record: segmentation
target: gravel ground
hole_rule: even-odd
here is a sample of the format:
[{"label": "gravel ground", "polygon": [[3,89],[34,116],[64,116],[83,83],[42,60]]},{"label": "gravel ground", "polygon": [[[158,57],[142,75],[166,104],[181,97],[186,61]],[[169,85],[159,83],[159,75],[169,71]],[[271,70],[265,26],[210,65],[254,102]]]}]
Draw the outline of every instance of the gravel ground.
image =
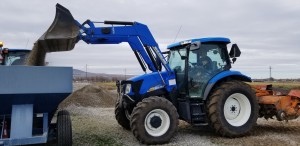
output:
[{"label": "gravel ground", "polygon": [[75,91],[80,89],[87,85],[90,85],[92,83],[84,82],[79,82],[77,83],[73,83],[73,91]]},{"label": "gravel ground", "polygon": [[[167,146],[200,145],[250,145],[248,146],[257,145],[300,145],[300,120],[289,121],[288,123],[271,120],[258,119],[257,125],[247,137],[237,138],[232,139],[228,138],[223,138],[216,134],[208,127],[194,127],[181,120],[178,131],[169,144],[164,144]],[[114,108],[90,108],[84,107],[70,106],[66,109],[72,112],[72,117],[74,134],[73,137],[74,141],[74,145],[125,145],[130,146],[137,145],[141,145],[135,138],[131,132],[124,129],[116,122],[114,115]]]},{"label": "gravel ground", "polygon": [[[294,120],[287,122],[280,122],[276,120],[269,119],[268,121],[264,119],[258,119],[257,124],[248,136],[233,139],[220,137],[220,136],[216,134],[208,127],[194,127],[185,122],[181,121],[180,122],[178,131],[168,144],[165,144],[165,146],[210,145],[250,145],[248,146],[257,145],[300,145],[300,119]],[[114,108],[103,108],[81,107],[71,105],[66,108],[71,112],[73,125],[73,139],[74,145],[121,145],[130,146],[141,145],[135,138],[131,132],[124,129],[116,122],[114,115]],[[74,87],[79,89],[85,85],[80,84],[75,84]]]}]

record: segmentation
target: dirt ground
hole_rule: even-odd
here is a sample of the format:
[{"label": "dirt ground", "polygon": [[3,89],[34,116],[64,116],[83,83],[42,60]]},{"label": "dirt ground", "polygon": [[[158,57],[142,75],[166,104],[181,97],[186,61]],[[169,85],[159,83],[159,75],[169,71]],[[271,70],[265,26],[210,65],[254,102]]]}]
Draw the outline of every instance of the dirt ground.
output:
[{"label": "dirt ground", "polygon": [[[257,124],[248,136],[233,139],[220,137],[220,136],[216,134],[208,127],[194,127],[180,120],[179,128],[176,134],[166,146],[201,145],[250,145],[248,146],[257,145],[300,145],[300,119],[288,121],[289,122],[280,122],[276,120],[269,119],[268,121],[264,119],[258,119]],[[114,110],[113,105],[104,107],[99,106],[95,107],[96,106],[85,107],[74,104],[69,104],[63,108],[65,108],[71,112],[73,125],[73,145],[124,145],[128,146],[141,145],[135,138],[131,132],[124,129],[119,125],[117,123],[114,116]],[[74,85],[75,89],[80,89],[82,85]]]}]

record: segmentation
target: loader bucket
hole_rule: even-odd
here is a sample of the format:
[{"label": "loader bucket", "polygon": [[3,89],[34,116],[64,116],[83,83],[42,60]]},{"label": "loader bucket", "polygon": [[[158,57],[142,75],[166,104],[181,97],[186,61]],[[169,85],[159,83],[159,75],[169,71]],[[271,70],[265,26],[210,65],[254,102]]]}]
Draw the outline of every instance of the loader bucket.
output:
[{"label": "loader bucket", "polygon": [[37,41],[40,47],[41,47],[47,52],[67,51],[72,50],[77,42],[77,38],[79,33],[80,28],[76,25],[76,21],[73,17],[69,10],[57,3],[56,8],[56,15],[54,20],[50,27],[48,29]]}]

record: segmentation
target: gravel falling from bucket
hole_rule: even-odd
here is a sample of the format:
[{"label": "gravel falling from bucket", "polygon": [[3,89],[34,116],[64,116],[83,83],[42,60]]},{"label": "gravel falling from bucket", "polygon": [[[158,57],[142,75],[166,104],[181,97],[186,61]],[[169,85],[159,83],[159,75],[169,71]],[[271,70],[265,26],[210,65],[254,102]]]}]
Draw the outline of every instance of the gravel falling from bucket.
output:
[{"label": "gravel falling from bucket", "polygon": [[40,47],[39,43],[35,42],[33,47],[32,50],[29,55],[27,60],[26,65],[33,66],[45,66],[45,64],[46,52],[44,48]]}]

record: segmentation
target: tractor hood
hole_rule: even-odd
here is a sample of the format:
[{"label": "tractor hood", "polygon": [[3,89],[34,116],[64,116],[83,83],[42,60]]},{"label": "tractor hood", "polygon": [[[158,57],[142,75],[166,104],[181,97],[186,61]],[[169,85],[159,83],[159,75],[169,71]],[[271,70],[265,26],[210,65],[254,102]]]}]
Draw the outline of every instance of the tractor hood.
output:
[{"label": "tractor hood", "polygon": [[[165,71],[161,72],[160,71],[162,78],[167,79],[163,82],[158,72],[156,72],[145,74],[128,79],[128,81],[135,83],[139,83],[140,87],[138,87],[139,89],[139,94],[144,94],[150,91],[149,90],[149,89],[154,88],[159,88],[166,87],[166,90],[170,91],[174,88],[176,88],[176,84],[175,75],[169,75],[169,73]],[[164,83],[165,81],[165,83],[167,86],[164,85]]]}]

